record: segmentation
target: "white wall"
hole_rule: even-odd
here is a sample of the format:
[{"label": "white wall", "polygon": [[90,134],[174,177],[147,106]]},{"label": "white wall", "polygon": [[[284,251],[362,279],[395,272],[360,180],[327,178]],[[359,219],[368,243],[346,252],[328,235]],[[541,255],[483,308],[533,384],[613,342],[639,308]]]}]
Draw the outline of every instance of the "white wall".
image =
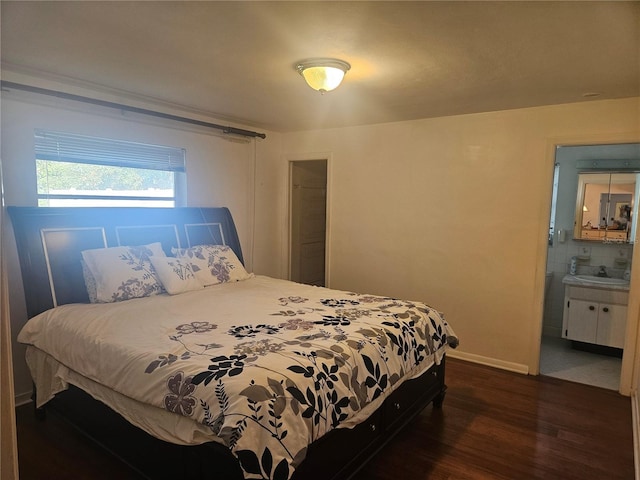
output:
[{"label": "white wall", "polygon": [[[639,135],[638,98],[612,101],[601,101],[430,119],[381,125],[283,134],[283,156],[275,167],[286,177],[287,160],[309,156],[309,152],[327,152],[330,156],[330,287],[422,300],[443,311],[462,341],[457,355],[519,371],[537,371],[548,228],[553,168],[553,145],[567,139],[581,139],[585,144]],[[286,199],[280,202],[280,217],[286,220]]]},{"label": "white wall", "polygon": [[[268,131],[266,140],[239,141],[222,138],[220,134],[200,127],[187,127],[176,123],[111,112],[100,109],[82,107],[62,108],[64,104],[59,101],[19,98],[2,94],[2,154],[6,205],[36,206],[36,178],[33,145],[34,129],[38,128],[181,147],[186,148],[187,188],[187,205],[192,206],[228,206],[234,216],[248,269],[275,276],[279,275],[278,266],[263,252],[269,249],[269,225],[261,225],[260,230],[267,232],[257,248],[262,259],[254,263],[253,251],[254,209],[254,167],[260,163],[257,153],[279,157],[280,135]],[[14,339],[26,321],[26,312],[16,249],[9,224],[7,226],[7,239],[3,253],[7,257],[10,279],[11,328],[14,345],[13,351],[16,395],[20,401],[31,391],[31,382],[24,359],[24,346],[17,344]],[[261,173],[260,191],[268,190],[269,176]]]}]

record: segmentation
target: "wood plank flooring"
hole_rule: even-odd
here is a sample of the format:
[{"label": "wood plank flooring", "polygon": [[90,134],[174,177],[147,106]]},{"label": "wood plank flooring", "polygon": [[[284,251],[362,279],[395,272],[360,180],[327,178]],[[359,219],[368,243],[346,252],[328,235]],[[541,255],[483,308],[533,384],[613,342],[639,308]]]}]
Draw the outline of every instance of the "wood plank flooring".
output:
[{"label": "wood plank flooring", "polygon": [[[632,425],[630,400],[612,391],[551,378],[525,376],[448,358],[446,378],[449,387],[443,408],[439,410],[428,407],[357,475],[353,480],[501,480],[539,479],[578,480],[632,480],[634,476]],[[70,426],[51,415],[45,422],[38,422],[33,418],[31,406],[27,405],[17,408],[20,480],[45,479],[138,480],[139,476],[117,460],[87,441]]]}]

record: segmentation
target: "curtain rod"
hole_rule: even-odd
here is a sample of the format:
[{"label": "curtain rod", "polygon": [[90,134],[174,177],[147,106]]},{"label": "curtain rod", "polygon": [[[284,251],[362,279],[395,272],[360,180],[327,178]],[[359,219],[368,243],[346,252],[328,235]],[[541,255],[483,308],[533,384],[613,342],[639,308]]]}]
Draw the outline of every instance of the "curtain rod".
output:
[{"label": "curtain rod", "polygon": [[21,90],[33,93],[56,97],[68,100],[78,101],[95,105],[127,111],[161,118],[196,125],[220,130],[224,133],[252,137],[266,138],[266,134],[217,124],[151,110],[118,103],[101,100],[83,96],[37,87],[1,80],[0,85],[1,89],[12,89]]}]

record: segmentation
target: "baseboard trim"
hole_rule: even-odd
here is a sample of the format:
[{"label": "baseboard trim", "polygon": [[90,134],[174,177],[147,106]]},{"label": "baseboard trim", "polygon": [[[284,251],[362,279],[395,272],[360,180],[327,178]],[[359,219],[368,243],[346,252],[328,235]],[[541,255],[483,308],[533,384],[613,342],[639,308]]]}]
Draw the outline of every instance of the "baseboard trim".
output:
[{"label": "baseboard trim", "polygon": [[640,415],[639,417],[640,410],[640,406],[638,398],[637,389],[631,393],[632,420],[633,434],[634,457],[635,479],[640,480]]},{"label": "baseboard trim", "polygon": [[504,361],[497,359],[459,351],[450,349],[447,352],[447,357],[459,359],[500,369],[514,372],[527,375],[529,373],[529,369],[527,365]]}]

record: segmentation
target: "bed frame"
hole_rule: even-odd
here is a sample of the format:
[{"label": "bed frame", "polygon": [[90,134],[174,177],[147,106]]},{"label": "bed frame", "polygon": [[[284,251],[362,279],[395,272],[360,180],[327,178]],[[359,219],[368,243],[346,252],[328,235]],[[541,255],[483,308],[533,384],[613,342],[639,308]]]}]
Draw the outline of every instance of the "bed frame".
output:
[{"label": "bed frame", "polygon": [[[37,208],[31,207],[7,207],[13,224],[20,262],[29,318],[55,306],[88,301],[80,260],[82,250],[122,245],[141,245],[159,241],[168,255],[174,247],[182,248],[200,244],[224,244],[230,246],[244,264],[238,235],[230,212],[227,208],[172,208],[73,207]],[[214,442],[193,446],[174,445],[157,439],[131,424],[118,414],[77,387],[72,387],[60,393],[43,407],[62,416],[103,447],[128,464],[144,477],[151,479],[166,478],[242,480],[243,476],[236,458],[223,446]],[[350,478],[396,434],[431,402],[437,408],[441,407],[447,389],[444,382],[445,364],[444,358],[440,365],[435,365],[418,378],[404,382],[368,419],[352,429],[333,430],[309,446],[307,457],[292,476],[293,480],[341,480]],[[38,409],[36,413],[44,418],[44,409]]]}]

